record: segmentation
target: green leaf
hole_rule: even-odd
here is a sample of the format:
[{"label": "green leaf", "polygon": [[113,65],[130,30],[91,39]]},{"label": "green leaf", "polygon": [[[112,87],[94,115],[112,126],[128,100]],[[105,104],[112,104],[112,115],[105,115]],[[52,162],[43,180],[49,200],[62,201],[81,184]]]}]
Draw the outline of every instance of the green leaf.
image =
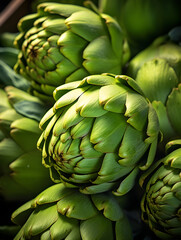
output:
[{"label": "green leaf", "polygon": [[25,234],[25,236],[30,238],[33,236],[35,236],[43,232],[51,226],[58,218],[57,206],[54,204],[52,205],[46,205],[38,206],[38,208],[34,210],[34,211],[30,216],[24,228]]},{"label": "green leaf", "polygon": [[161,133],[162,131],[164,141],[167,142],[168,140],[166,139],[170,139],[172,137],[176,136],[176,134],[169,120],[166,107],[161,101],[154,101],[153,100],[152,105],[154,108],[157,114],[159,122],[160,128]]},{"label": "green leaf", "polygon": [[171,124],[175,130],[178,135],[181,135],[181,129],[180,118],[180,114],[179,114],[181,110],[181,84],[179,84],[177,88],[173,88],[172,92],[171,93],[168,98],[168,100],[166,106],[169,119],[171,123]]},{"label": "green leaf", "polygon": [[22,205],[12,213],[12,221],[18,225],[23,225],[25,221],[26,221],[33,210],[33,208],[31,206],[33,200],[30,200],[28,201]]},{"label": "green leaf", "polygon": [[73,194],[75,190],[74,190],[70,188],[65,188],[65,186],[61,183],[59,184],[55,184],[51,186],[43,191],[33,200],[32,205],[32,206],[36,207],[38,205],[42,205],[51,203],[55,203],[61,199],[67,196],[71,196],[71,194]]},{"label": "green leaf", "polygon": [[118,149],[120,144],[127,125],[125,117],[120,114],[108,112],[107,113],[100,117],[96,118],[95,122],[94,122],[91,134],[90,140],[94,145],[94,147],[97,151],[105,153],[106,152],[114,152]]},{"label": "green leaf", "polygon": [[[95,185],[92,185],[84,187],[81,188],[80,191],[81,192],[85,194],[94,194],[108,191],[114,188],[117,184],[118,183],[112,182],[108,182],[104,183]],[[94,177],[95,179],[95,176]]]},{"label": "green leaf", "polygon": [[83,240],[87,240],[98,239],[102,240],[105,239],[113,240],[114,235],[112,227],[112,222],[100,214],[96,216],[81,223],[80,228],[81,235]]},{"label": "green leaf", "polygon": [[113,85],[109,85],[101,87],[99,93],[99,100],[101,105],[103,105],[104,109],[111,112],[121,113],[125,112],[125,108],[126,96],[128,89],[127,87],[123,85],[119,86],[120,85],[111,84]]},{"label": "green leaf", "polygon": [[96,117],[104,115],[107,111],[103,109],[103,108],[99,103],[99,88],[97,87],[91,87],[90,89],[80,96],[76,104],[76,111],[79,112],[82,117]]},{"label": "green leaf", "polygon": [[80,232],[79,227],[79,222],[75,219],[68,218],[59,214],[58,219],[50,228],[50,234],[52,238],[56,240],[61,239],[67,239],[65,238],[72,240],[74,239],[81,240]]},{"label": "green leaf", "polygon": [[177,86],[178,82],[178,79],[176,74],[173,68],[169,66],[169,65],[166,60],[162,59],[154,59],[152,60],[147,62],[142,66],[138,72],[136,79],[136,81],[141,88],[145,95],[151,102],[155,100],[160,101],[165,104],[168,96],[170,93],[173,87]]},{"label": "green leaf", "polygon": [[125,166],[134,166],[140,159],[146,151],[149,145],[145,143],[144,138],[145,137],[143,132],[135,130],[133,127],[129,126],[128,126],[124,135],[121,145],[119,149],[119,156],[122,158],[119,160],[119,164]]},{"label": "green leaf", "polygon": [[17,58],[18,56],[19,50],[16,49],[12,47],[0,47],[0,60],[2,61],[12,68],[13,68],[16,62],[17,62]]},{"label": "green leaf", "polygon": [[44,21],[42,25],[43,29],[45,29],[47,31],[52,33],[53,34],[60,35],[65,31],[67,30],[67,27],[65,23],[65,19],[63,17],[62,19],[59,17],[55,19],[48,18]]},{"label": "green leaf", "polygon": [[116,196],[120,196],[124,195],[130,191],[136,183],[136,179],[139,173],[139,168],[137,167],[133,169],[132,172],[129,173],[120,184],[117,190],[113,192]]},{"label": "green leaf", "polygon": [[64,21],[71,30],[73,32],[79,36],[90,42],[96,38],[102,35],[106,35],[106,33],[104,25],[103,25],[101,17],[99,15],[88,9],[84,10],[83,8],[83,11],[79,11],[75,12],[69,17]]},{"label": "green leaf", "polygon": [[87,41],[77,35],[70,30],[68,30],[63,33],[58,40],[58,42],[57,43],[60,48],[60,52],[67,58],[76,66],[78,67],[82,67],[82,60],[83,62],[82,56],[84,48],[87,46]]},{"label": "green leaf", "polygon": [[126,104],[126,109],[125,116],[129,118],[128,119],[127,122],[136,129],[140,131],[141,131],[144,129],[147,122],[148,108],[148,104],[145,98],[142,96],[136,93],[129,93],[131,92],[127,93]]},{"label": "green leaf", "polygon": [[101,167],[99,171],[98,172],[98,177],[92,182],[95,184],[100,184],[105,182],[116,181],[117,179],[118,183],[120,178],[121,180],[121,177],[127,174],[131,171],[133,167],[129,167],[121,166],[118,162],[119,159],[117,155],[113,153],[106,153],[103,159]]},{"label": "green leaf", "polygon": [[110,34],[111,42],[112,47],[114,52],[121,61],[120,63],[120,67],[122,65],[123,53],[123,44],[124,36],[121,28],[117,21],[109,15],[105,14],[102,14],[100,15],[104,18]]},{"label": "green leaf", "polygon": [[73,139],[75,139],[83,137],[87,135],[91,131],[94,119],[95,118],[84,118],[83,120],[78,123],[74,126],[72,126],[71,131],[71,135]]},{"label": "green leaf", "polygon": [[85,49],[83,53],[83,59],[86,59],[83,63],[83,65],[87,70],[90,74],[100,73],[108,73],[106,72],[117,74],[121,74],[122,69],[121,66],[121,59],[117,57],[115,53],[113,51],[110,41],[108,37],[104,35],[99,37],[94,40],[92,40],[88,46]]},{"label": "green leaf", "polygon": [[14,72],[15,71],[4,62],[0,60],[0,73],[1,71],[0,80],[0,84],[6,86],[10,85],[26,91],[29,87],[30,86],[28,81],[24,78],[18,74]]},{"label": "green leaf", "polygon": [[131,224],[125,215],[124,218],[121,219],[117,221],[115,226],[116,238],[120,240],[133,240],[133,232],[131,226]]},{"label": "green leaf", "polygon": [[123,212],[118,202],[114,196],[108,193],[107,194],[103,193],[101,194],[95,194],[91,196],[94,203],[97,208],[100,212],[103,211],[103,214],[104,216],[112,221],[117,221],[123,217]]},{"label": "green leaf", "polygon": [[57,109],[68,105],[72,103],[78,99],[87,89],[87,87],[83,87],[85,88],[77,88],[70,91],[66,93],[61,97],[57,100],[54,106],[55,109]]},{"label": "green leaf", "polygon": [[25,151],[29,151],[35,149],[36,149],[36,143],[41,133],[40,128],[39,130],[38,124],[37,122],[29,118],[21,118],[19,119],[18,119],[11,124],[11,131],[10,133],[13,140]]},{"label": "green leaf", "polygon": [[86,219],[94,217],[96,214],[97,216],[97,211],[93,204],[88,195],[85,195],[78,192],[75,192],[70,195],[71,196],[66,196],[62,198],[58,201],[57,206],[58,212],[62,213],[61,214],[66,216],[70,218],[73,218],[81,220],[86,220]]},{"label": "green leaf", "polygon": [[38,7],[38,13],[41,17],[41,15],[45,16],[44,15],[57,14],[64,17],[68,17],[75,12],[85,10],[85,11],[88,9],[82,8],[84,7],[68,4],[64,4],[56,3],[52,4],[51,2],[44,2],[46,3],[41,3]]},{"label": "green leaf", "polygon": [[16,103],[14,105],[15,110],[20,114],[28,118],[34,119],[38,121],[40,121],[45,113],[46,113],[47,109],[48,108],[44,105],[40,103],[34,102],[32,102],[24,100]]},{"label": "green leaf", "polygon": [[104,73],[106,74],[94,74],[87,77],[82,81],[86,81],[88,84],[93,85],[104,86],[108,85],[115,84],[115,80],[114,76],[108,75],[110,74]]}]

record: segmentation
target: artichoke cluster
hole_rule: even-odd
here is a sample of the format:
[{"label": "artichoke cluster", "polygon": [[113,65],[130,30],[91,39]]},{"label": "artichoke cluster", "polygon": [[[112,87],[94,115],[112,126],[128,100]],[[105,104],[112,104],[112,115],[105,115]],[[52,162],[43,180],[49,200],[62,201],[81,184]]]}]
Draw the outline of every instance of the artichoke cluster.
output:
[{"label": "artichoke cluster", "polygon": [[7,213],[0,218],[0,234],[3,240],[114,240],[148,240],[170,239],[179,240],[181,236],[181,77],[181,21],[179,16],[181,8],[180,1],[120,0],[111,1],[103,0],[86,1],[82,0],[57,0],[53,1],[33,0],[31,12],[19,20],[17,33],[4,33],[0,37],[0,200]]}]

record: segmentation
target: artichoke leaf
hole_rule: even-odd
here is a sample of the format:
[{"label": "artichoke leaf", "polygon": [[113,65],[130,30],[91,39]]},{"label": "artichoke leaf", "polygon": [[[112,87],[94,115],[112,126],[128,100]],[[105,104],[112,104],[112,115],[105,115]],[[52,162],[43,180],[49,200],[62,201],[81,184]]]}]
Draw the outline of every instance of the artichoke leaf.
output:
[{"label": "artichoke leaf", "polygon": [[[39,206],[39,211],[37,211],[35,210],[30,216],[28,220],[25,224],[24,226],[24,230],[26,238],[30,238],[35,235],[37,235],[49,228],[58,218],[57,207],[56,205],[50,205],[49,207],[45,206],[41,205],[43,206]],[[47,217],[48,215],[48,219]]]},{"label": "artichoke leaf", "polygon": [[107,219],[100,214],[96,216],[85,221],[81,223],[80,228],[81,235],[83,240],[101,239],[106,239],[113,240],[113,235],[112,224],[110,220],[108,219]]},{"label": "artichoke leaf", "polygon": [[122,208],[121,210],[120,206],[116,200],[116,199],[111,196],[111,194],[105,195],[107,194],[101,193],[103,194],[98,194],[92,195],[92,199],[96,207],[100,212],[102,209],[104,216],[112,221],[118,221],[118,220],[123,218],[124,214]]},{"label": "artichoke leaf", "polygon": [[127,193],[132,189],[136,182],[136,179],[139,173],[139,168],[137,167],[135,167],[122,181],[119,186],[117,190],[116,188],[116,191],[113,191],[113,194],[117,196],[121,196],[126,194]]},{"label": "artichoke leaf", "polygon": [[86,220],[86,219],[94,217],[98,212],[96,208],[93,205],[91,201],[86,195],[82,195],[82,194],[76,191],[69,195],[65,196],[60,199],[57,203],[57,209],[59,213],[68,217],[69,218],[73,218],[81,220]]},{"label": "artichoke leaf", "polygon": [[91,42],[84,50],[83,55],[83,59],[85,59],[83,62],[83,66],[87,69],[90,74],[108,72],[116,74],[120,74],[121,70],[121,60],[119,60],[113,51],[112,48],[110,41],[107,36],[101,36],[97,38],[91,41]]},{"label": "artichoke leaf", "polygon": [[68,238],[73,240],[74,238],[78,240],[81,240],[80,232],[79,228],[78,221],[74,219],[68,218],[59,214],[58,219],[50,228],[50,233],[49,233],[52,238],[56,240],[64,239]]},{"label": "artichoke leaf", "polygon": [[175,130],[178,135],[181,135],[180,115],[181,107],[181,84],[180,84],[176,87],[178,88],[173,88],[171,93],[168,97],[168,100],[166,105],[167,109],[167,113],[172,126]]},{"label": "artichoke leaf", "polygon": [[92,87],[88,89],[90,90],[88,91],[87,91],[79,97],[79,98],[76,104],[77,106],[76,111],[79,112],[82,117],[96,117],[104,115],[104,114],[108,112],[102,108],[99,103],[99,91],[98,87]]}]

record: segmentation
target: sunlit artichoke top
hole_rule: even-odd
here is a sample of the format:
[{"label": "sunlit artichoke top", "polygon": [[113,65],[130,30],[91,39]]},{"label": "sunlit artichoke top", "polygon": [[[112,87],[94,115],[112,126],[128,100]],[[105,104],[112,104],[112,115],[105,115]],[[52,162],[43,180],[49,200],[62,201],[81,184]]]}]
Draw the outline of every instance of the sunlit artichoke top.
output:
[{"label": "sunlit artichoke top", "polygon": [[148,179],[144,196],[141,203],[142,215],[143,220],[147,223],[153,232],[161,239],[172,239],[177,240],[181,239],[181,147],[181,140],[177,140],[168,143],[166,147],[169,148],[174,147],[168,154],[168,155],[153,165],[152,170],[141,177],[140,182],[143,184],[144,181]]},{"label": "sunlit artichoke top", "polygon": [[[65,84],[57,88],[54,92],[55,104],[45,115],[40,122],[40,126],[43,132],[38,142],[38,148],[42,150],[43,164],[49,168],[52,179],[57,182],[62,181],[68,186],[73,187],[79,187],[82,192],[89,193],[103,192],[110,189],[115,189],[115,194],[122,195],[129,191],[135,183],[135,179],[139,171],[139,167],[145,169],[149,167],[154,157],[156,151],[159,128],[157,116],[151,105],[143,96],[140,89],[134,80],[124,75],[117,75],[103,74],[89,76],[80,81]],[[144,154],[143,160],[141,160]]]},{"label": "sunlit artichoke top", "polygon": [[[38,6],[37,13],[26,16],[21,19],[18,24],[20,33],[16,39],[15,44],[20,50],[19,58],[15,67],[16,71],[24,76],[31,81],[32,93],[47,101],[52,101],[52,94],[54,89],[61,84],[81,79],[87,75],[108,72],[118,74],[122,73],[122,66],[125,62],[129,53],[128,46],[124,42],[122,31],[118,23],[110,16],[96,12],[85,7],[68,4],[48,3],[43,3]],[[123,55],[123,50],[126,46],[126,59]]]}]

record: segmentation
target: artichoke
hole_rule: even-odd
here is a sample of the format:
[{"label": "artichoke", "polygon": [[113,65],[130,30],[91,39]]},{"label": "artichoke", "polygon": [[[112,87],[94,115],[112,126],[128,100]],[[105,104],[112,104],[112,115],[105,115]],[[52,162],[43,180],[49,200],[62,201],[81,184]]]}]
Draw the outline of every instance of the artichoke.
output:
[{"label": "artichoke", "polygon": [[180,111],[181,113],[181,93],[180,95],[181,87],[180,83],[181,81],[181,49],[180,45],[172,41],[168,34],[155,40],[149,47],[142,51],[138,54],[130,61],[127,72],[130,76],[134,78],[144,93],[146,97],[150,100],[158,115],[161,130],[163,134],[163,143],[165,144],[169,141],[175,138],[180,138],[181,136]]},{"label": "artichoke", "polygon": [[[157,116],[151,105],[143,96],[140,89],[134,80],[124,75],[100,74],[102,75],[91,75],[81,80],[65,84],[56,88],[54,92],[55,104],[44,116],[40,122],[40,127],[43,131],[38,141],[37,146],[42,152],[43,164],[50,169],[50,175],[54,182],[64,182],[66,186],[79,188],[81,192],[88,194],[103,192],[112,189],[116,195],[122,195],[128,192],[133,186],[140,169],[147,169],[152,163],[155,154],[159,132],[159,126]],[[144,161],[141,160],[144,154]]]},{"label": "artichoke", "polygon": [[181,8],[181,4],[180,0],[176,0],[172,1],[168,0],[133,0],[114,0],[114,5],[112,1],[106,0],[100,0],[99,7],[101,12],[103,12],[112,16],[118,21],[122,29],[126,36],[131,47],[132,53],[133,55],[143,49],[150,44],[155,38],[167,33],[172,28],[181,24],[180,14]]},{"label": "artichoke", "polygon": [[[91,74],[97,74],[105,72],[120,74],[123,66],[129,56],[129,50],[119,25],[113,18],[105,14],[101,14],[86,7],[69,4],[50,3],[43,3],[39,5],[36,13],[23,17],[19,22],[18,26],[20,33],[15,40],[15,44],[20,51],[17,63],[15,66],[15,71],[21,74],[31,82],[31,92],[43,100],[51,103],[53,100],[52,94],[55,88],[64,83],[79,80]],[[123,50],[127,52],[124,55]]]},{"label": "artichoke", "polygon": [[40,135],[39,123],[38,119],[42,116],[47,108],[43,104],[40,100],[33,96],[32,96],[25,92],[12,86],[9,86],[4,89],[0,89],[0,195],[7,201],[22,201],[27,200],[33,197],[52,183],[49,177],[49,174],[46,168],[41,164],[41,155],[36,146],[36,143]]},{"label": "artichoke", "polygon": [[171,149],[165,157],[153,165],[153,167],[141,177],[140,182],[142,186],[146,178],[149,181],[146,183],[145,192],[141,202],[142,216],[143,221],[147,223],[152,231],[161,239],[172,239],[177,240],[181,239],[181,140],[174,140],[176,141],[169,142],[166,146],[167,150]]},{"label": "artichoke", "polygon": [[109,192],[92,195],[86,195],[81,193],[76,189],[67,188],[61,183],[52,186],[45,190],[32,200],[26,203],[18,209],[12,214],[12,221],[22,226],[19,232],[13,240],[28,239],[55,239],[59,240],[63,239],[78,240],[132,240],[133,238],[129,222],[117,199],[111,194]]}]

